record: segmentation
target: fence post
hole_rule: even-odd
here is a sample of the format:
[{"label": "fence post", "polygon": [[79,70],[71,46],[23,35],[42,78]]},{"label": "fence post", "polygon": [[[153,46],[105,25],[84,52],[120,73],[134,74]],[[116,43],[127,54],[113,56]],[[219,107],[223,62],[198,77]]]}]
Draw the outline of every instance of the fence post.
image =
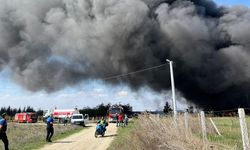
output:
[{"label": "fence post", "polygon": [[201,125],[201,120],[200,113],[198,113],[197,115],[198,117],[198,121],[200,127]]},{"label": "fence post", "polygon": [[158,112],[157,117],[158,118],[160,118],[160,114]]},{"label": "fence post", "polygon": [[186,137],[187,139],[189,135],[189,131],[188,118],[188,113],[186,111],[184,114],[185,124],[185,129]]},{"label": "fence post", "polygon": [[206,125],[205,122],[205,116],[204,111],[202,111],[200,112],[201,120],[202,133],[203,141],[203,142],[206,147],[207,139]]},{"label": "fence post", "polygon": [[241,131],[243,145],[243,149],[246,150],[250,150],[249,140],[248,136],[248,132],[245,118],[245,112],[243,108],[239,108],[238,110],[240,123]]},{"label": "fence post", "polygon": [[213,121],[212,118],[209,118],[211,123],[212,123],[213,126],[219,136],[221,136],[221,134]]}]

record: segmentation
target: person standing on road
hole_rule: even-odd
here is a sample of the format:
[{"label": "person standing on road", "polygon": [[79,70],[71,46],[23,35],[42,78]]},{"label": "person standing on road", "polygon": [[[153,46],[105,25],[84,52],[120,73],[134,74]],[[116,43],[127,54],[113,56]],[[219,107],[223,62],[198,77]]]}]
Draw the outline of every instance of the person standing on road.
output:
[{"label": "person standing on road", "polygon": [[54,122],[53,117],[52,115],[48,117],[47,122],[47,132],[46,141],[48,142],[52,142],[51,139],[54,133],[53,122]]},{"label": "person standing on road", "polygon": [[123,128],[122,124],[123,120],[123,116],[121,112],[118,116],[118,120],[119,124],[118,126],[122,126]]},{"label": "person standing on road", "polygon": [[118,127],[118,114],[116,112],[115,116],[116,122],[116,127]]},{"label": "person standing on road", "polygon": [[68,122],[68,115],[66,115],[63,120],[64,126],[66,126]]},{"label": "person standing on road", "polygon": [[5,113],[2,114],[2,119],[0,121],[0,140],[1,138],[4,144],[5,150],[9,150],[8,146],[9,144],[8,139],[6,134],[7,128],[7,123],[8,115]]},{"label": "person standing on road", "polygon": [[124,127],[127,127],[128,123],[128,118],[127,114],[125,114],[124,121]]}]

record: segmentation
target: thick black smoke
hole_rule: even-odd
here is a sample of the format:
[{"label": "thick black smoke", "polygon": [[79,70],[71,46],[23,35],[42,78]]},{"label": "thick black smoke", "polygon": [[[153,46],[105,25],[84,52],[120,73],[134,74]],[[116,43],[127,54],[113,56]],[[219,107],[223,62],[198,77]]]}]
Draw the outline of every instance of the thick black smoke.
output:
[{"label": "thick black smoke", "polygon": [[[221,109],[250,106],[249,96],[250,92],[250,8],[240,6],[229,8],[216,6],[214,2],[207,0],[90,0],[27,0],[23,1],[17,0],[0,0],[0,68],[7,67],[11,68],[14,80],[29,90],[34,91],[44,90],[50,92],[74,85],[88,79],[102,79],[110,76],[122,74],[165,63],[166,58],[173,59],[176,85],[177,89],[189,100],[206,109]],[[155,70],[106,81],[112,84],[125,83],[135,90],[146,85],[156,91],[167,90],[170,86],[169,68],[165,67]]]}]

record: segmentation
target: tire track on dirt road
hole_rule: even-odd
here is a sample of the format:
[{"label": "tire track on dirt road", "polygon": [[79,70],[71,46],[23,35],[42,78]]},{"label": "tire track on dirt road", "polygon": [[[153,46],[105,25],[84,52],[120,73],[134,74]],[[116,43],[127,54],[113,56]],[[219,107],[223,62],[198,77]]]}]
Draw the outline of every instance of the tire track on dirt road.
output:
[{"label": "tire track on dirt road", "polygon": [[64,139],[58,140],[46,145],[42,148],[39,150],[103,150],[107,149],[114,138],[114,137],[118,135],[116,134],[117,128],[115,125],[110,123],[108,127],[104,137],[100,137],[96,138],[94,137],[95,127],[96,129],[96,124],[89,124],[87,129],[85,129],[78,133],[72,135]]}]

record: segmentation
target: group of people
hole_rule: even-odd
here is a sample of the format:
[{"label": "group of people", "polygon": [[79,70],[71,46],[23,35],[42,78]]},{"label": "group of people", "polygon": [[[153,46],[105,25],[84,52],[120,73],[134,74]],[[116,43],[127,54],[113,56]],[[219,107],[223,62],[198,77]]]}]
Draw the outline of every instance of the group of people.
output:
[{"label": "group of people", "polygon": [[118,114],[116,112],[115,118],[116,116],[116,126],[119,127],[119,126],[123,127],[127,127],[128,123],[128,117],[125,113],[124,117],[122,113]]},{"label": "group of people", "polygon": [[[128,116],[125,114],[124,116],[122,113],[118,114],[117,112],[115,116],[116,120],[116,126],[119,127],[127,127],[128,125]],[[97,124],[101,125],[105,133],[106,129],[107,123],[105,118],[103,117],[102,116],[100,120],[98,120]]]}]

